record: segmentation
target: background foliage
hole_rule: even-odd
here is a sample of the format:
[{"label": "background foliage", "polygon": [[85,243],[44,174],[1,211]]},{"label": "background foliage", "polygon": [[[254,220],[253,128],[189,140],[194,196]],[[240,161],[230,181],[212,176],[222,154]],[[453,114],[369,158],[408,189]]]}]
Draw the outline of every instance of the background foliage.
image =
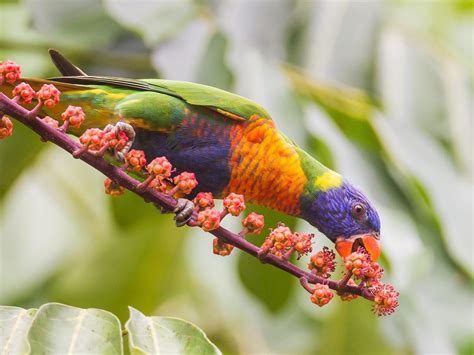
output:
[{"label": "background foliage", "polygon": [[[329,166],[336,169],[368,193],[382,216],[385,277],[401,291],[400,307],[392,317],[378,319],[369,312],[369,303],[361,299],[348,304],[335,301],[323,309],[316,309],[294,279],[236,251],[228,259],[211,255],[211,238],[198,230],[176,229],[171,220],[130,193],[116,200],[103,195],[101,175],[48,144],[41,144],[35,135],[17,123],[13,137],[0,143],[0,219],[1,237],[0,304],[32,308],[47,302],[61,302],[80,307],[102,308],[117,314],[123,323],[128,317],[128,304],[146,313],[181,317],[199,325],[224,353],[269,352],[351,354],[430,353],[472,353],[473,339],[472,155],[473,39],[472,3],[468,1],[325,1],[269,0],[211,1],[85,0],[81,1],[29,0],[0,3],[0,58],[19,61],[26,75],[44,77],[57,75],[46,54],[51,46],[62,51],[89,73],[131,77],[157,77],[198,82],[224,88],[253,99],[268,108],[281,130]],[[273,213],[272,222],[282,220],[303,231],[314,231],[308,224]],[[229,227],[237,230],[237,221],[225,221]],[[315,247],[328,243],[320,236]]]}]

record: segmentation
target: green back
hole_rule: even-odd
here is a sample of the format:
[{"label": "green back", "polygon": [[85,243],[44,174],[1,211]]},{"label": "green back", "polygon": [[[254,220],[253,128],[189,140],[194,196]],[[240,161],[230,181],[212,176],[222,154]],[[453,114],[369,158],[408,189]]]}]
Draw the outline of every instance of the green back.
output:
[{"label": "green back", "polygon": [[[235,94],[216,88],[199,84],[187,82],[156,79],[129,79],[109,77],[89,76],[66,76],[54,78],[50,80],[66,83],[85,85],[103,85],[130,90],[155,92],[176,97],[192,105],[208,107],[208,108],[219,111],[225,115],[225,113],[230,113],[229,117],[244,121],[254,115],[264,118],[271,119],[269,113],[259,105],[252,101]],[[231,117],[234,115],[238,117]]]}]

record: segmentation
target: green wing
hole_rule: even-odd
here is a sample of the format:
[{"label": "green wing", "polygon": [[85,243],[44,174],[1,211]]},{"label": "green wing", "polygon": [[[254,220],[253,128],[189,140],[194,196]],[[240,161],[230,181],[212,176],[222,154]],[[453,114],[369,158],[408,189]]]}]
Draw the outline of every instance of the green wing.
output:
[{"label": "green wing", "polygon": [[270,116],[266,110],[259,105],[250,100],[220,89],[204,85],[194,83],[156,79],[129,79],[109,77],[89,76],[63,76],[49,79],[60,82],[87,85],[106,85],[119,88],[141,91],[151,91],[176,97],[192,105],[207,107],[218,112],[227,117],[240,121],[246,120],[253,115],[270,119]]},{"label": "green wing", "polygon": [[225,114],[225,112],[230,113],[229,117],[236,116],[235,119],[245,120],[254,115],[264,118],[270,118],[269,113],[261,106],[250,100],[235,94],[216,88],[204,85],[188,82],[154,79],[145,79],[143,81],[160,88],[164,88],[174,93],[184,100],[189,104],[208,107],[212,109],[216,109]]}]

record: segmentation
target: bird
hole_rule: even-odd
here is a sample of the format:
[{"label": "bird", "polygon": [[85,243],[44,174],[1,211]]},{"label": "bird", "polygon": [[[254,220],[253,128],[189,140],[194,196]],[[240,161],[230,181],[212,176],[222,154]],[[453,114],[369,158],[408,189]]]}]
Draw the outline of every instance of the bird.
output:
[{"label": "bird", "polygon": [[214,87],[188,82],[157,79],[133,79],[88,75],[56,50],[50,48],[49,55],[62,76],[45,79],[23,79],[37,90],[42,84],[54,84],[61,92],[61,102],[53,108],[43,107],[42,115],[57,116],[69,105],[82,106],[87,118],[80,129],[73,130],[72,134],[81,135],[87,128],[114,125],[124,130],[133,130],[134,138],[130,148],[144,151],[148,159],[164,156],[171,162],[177,173],[189,171],[194,173],[199,183],[194,192],[211,192],[216,198],[223,198],[232,192],[243,195],[246,201],[306,220],[334,243],[338,253],[344,258],[360,247],[364,248],[374,261],[380,257],[380,218],[375,208],[364,194],[341,175],[325,166],[296,144],[277,128],[269,113],[257,103],[235,94]]}]

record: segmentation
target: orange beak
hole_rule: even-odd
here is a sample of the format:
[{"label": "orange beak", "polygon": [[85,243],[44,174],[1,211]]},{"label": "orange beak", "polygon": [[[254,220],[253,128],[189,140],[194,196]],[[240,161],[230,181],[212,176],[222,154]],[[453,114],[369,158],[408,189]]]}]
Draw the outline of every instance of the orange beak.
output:
[{"label": "orange beak", "polygon": [[335,247],[337,251],[342,257],[346,257],[352,253],[357,247],[361,243],[370,256],[371,260],[374,261],[378,260],[381,253],[380,243],[377,235],[369,234],[364,235],[357,235],[347,239],[339,236],[336,240]]}]

